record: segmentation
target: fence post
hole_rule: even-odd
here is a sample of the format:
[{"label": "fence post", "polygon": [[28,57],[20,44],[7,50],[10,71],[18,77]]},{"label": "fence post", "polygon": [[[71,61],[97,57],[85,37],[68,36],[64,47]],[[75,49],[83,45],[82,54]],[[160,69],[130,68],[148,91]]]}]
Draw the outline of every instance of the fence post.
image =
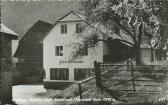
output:
[{"label": "fence post", "polygon": [[96,81],[96,85],[101,88],[102,88],[101,79],[101,74],[100,67],[100,63],[99,63],[95,61],[94,62],[95,69]]},{"label": "fence post", "polygon": [[134,93],[136,91],[135,84],[134,73],[133,66],[133,62],[130,60],[129,60],[131,68],[130,66],[131,73],[132,71],[132,77],[133,87]]},{"label": "fence post", "polygon": [[133,86],[133,91],[137,91],[135,89],[135,84],[134,75],[133,64],[131,60],[129,59],[127,62],[127,69],[131,71],[132,80]]},{"label": "fence post", "polygon": [[82,92],[81,83],[78,83],[79,91],[80,99],[84,98],[82,96]]}]

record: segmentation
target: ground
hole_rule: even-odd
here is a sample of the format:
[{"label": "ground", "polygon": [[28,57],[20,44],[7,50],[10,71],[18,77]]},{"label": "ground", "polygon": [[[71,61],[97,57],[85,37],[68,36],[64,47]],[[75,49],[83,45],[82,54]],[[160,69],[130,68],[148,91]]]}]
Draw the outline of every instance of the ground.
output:
[{"label": "ground", "polygon": [[[78,86],[75,84],[66,89],[61,91],[62,90],[48,90],[44,89],[42,84],[35,84],[31,85],[21,85],[13,86],[13,100],[19,105],[112,105],[113,102],[111,101],[106,101],[103,103],[99,101],[93,102],[81,103],[77,102],[64,102],[66,101],[60,102],[52,100],[53,99],[57,98],[59,99],[63,98],[64,99],[70,99],[75,97],[79,98],[78,95],[79,95],[78,90]],[[110,96],[104,92],[103,92],[94,86],[94,80],[87,84],[83,84],[82,88],[87,88],[83,94],[83,98],[96,97],[94,98],[98,99],[103,97],[110,98]],[[167,98],[165,97],[159,99],[163,100],[163,101],[168,98],[168,95]],[[119,104],[113,104],[116,105],[121,105]],[[162,104],[165,105],[167,104]],[[123,105],[125,105],[124,103]],[[160,105],[162,105],[161,103]]]},{"label": "ground", "polygon": [[13,101],[14,101],[19,105],[55,105],[54,102],[55,101],[49,100],[45,100],[45,98],[43,97],[38,96],[37,94],[46,92],[47,90],[43,88],[43,85],[41,84],[38,84],[34,85],[21,85],[13,86]]},{"label": "ground", "polygon": [[76,85],[73,85],[68,88],[64,90],[57,90],[47,89],[49,90],[44,89],[43,84],[34,84],[30,85],[19,85],[13,86],[13,100],[16,104],[21,105],[70,105],[66,103],[66,101],[69,97],[69,99],[76,97],[78,94],[79,93],[75,91],[79,91],[78,90]]}]

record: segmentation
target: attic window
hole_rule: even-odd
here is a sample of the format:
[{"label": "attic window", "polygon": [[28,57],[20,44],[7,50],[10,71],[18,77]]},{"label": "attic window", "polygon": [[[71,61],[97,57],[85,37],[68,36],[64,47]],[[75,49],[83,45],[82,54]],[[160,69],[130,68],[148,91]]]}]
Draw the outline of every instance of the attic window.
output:
[{"label": "attic window", "polygon": [[63,24],[62,26],[61,24],[61,33],[63,34],[67,33],[67,24]]}]

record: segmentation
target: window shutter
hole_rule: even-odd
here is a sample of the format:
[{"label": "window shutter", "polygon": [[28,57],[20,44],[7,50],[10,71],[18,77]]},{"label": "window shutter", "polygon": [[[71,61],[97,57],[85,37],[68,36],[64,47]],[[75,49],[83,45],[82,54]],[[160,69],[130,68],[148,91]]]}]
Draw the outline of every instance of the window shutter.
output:
[{"label": "window shutter", "polygon": [[61,27],[61,33],[64,33],[64,28],[62,24]]},{"label": "window shutter", "polygon": [[65,33],[67,33],[67,25],[65,25]]}]

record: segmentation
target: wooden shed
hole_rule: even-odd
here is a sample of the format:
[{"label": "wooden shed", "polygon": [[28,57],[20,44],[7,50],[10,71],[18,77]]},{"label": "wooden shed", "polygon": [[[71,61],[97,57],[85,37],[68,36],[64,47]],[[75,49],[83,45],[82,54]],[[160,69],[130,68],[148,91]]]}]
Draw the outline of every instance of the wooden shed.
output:
[{"label": "wooden shed", "polygon": [[35,24],[34,23],[21,39],[19,42],[18,48],[17,49],[14,55],[14,57],[18,58],[19,59],[17,63],[16,62],[16,67],[18,71],[19,72],[20,72],[22,76],[24,76],[20,84],[29,83],[37,82],[41,82],[42,81],[44,77],[43,62],[43,45],[40,43],[39,42],[40,40],[46,33],[50,28],[53,25],[44,21],[38,20]]},{"label": "wooden shed", "polygon": [[18,37],[18,35],[13,31],[7,27],[3,24],[1,22],[0,35],[0,97],[1,95],[0,99],[1,105],[6,104],[12,103],[12,71],[11,67],[12,63],[12,55],[11,51],[12,47],[11,49],[12,44],[11,44],[12,42],[10,41],[17,39]]}]

